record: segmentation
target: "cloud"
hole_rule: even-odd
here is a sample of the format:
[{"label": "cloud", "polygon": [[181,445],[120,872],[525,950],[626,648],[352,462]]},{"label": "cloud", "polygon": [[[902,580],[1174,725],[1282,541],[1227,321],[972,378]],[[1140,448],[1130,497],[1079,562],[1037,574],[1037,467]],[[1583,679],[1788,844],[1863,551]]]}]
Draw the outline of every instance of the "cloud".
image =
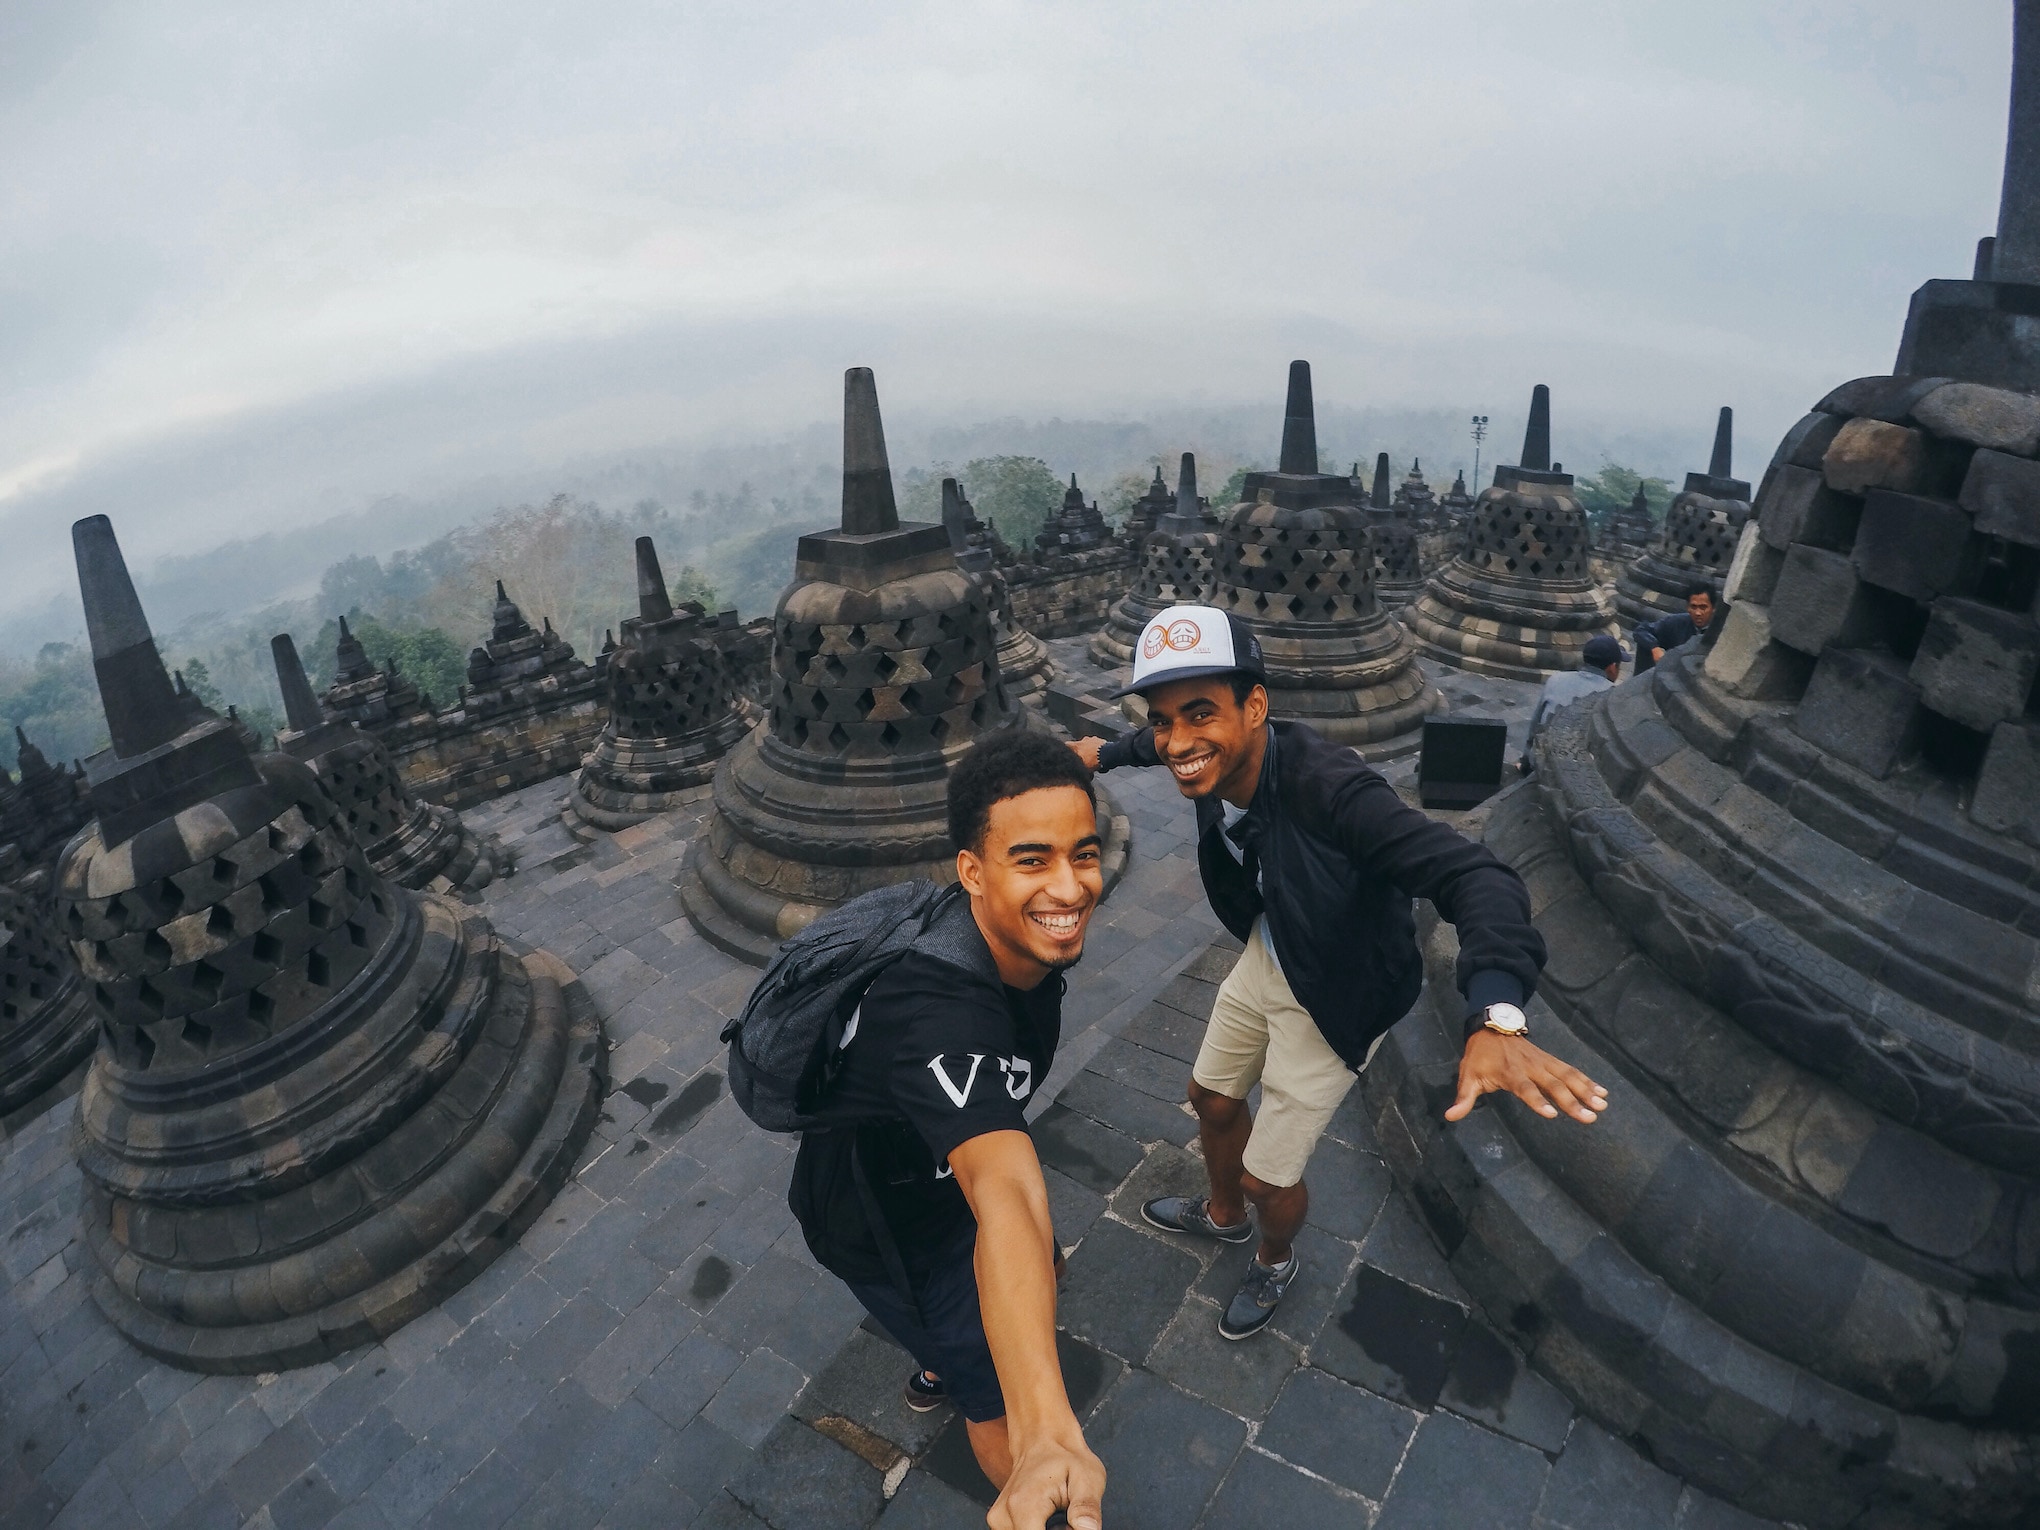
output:
[{"label": "cloud", "polygon": [[2008,64],[2009,8],[1875,2],[1641,7],[1610,0],[1332,4],[610,4],[63,4],[10,6],[0,56],[0,533],[23,551],[12,598],[61,582],[65,517],[107,509],[139,546],[159,548],[337,512],[368,497],[743,430],[790,430],[829,415],[843,365],[880,364],[888,405],[951,420],[982,413],[1124,412],[1260,398],[1291,354],[1313,356],[1323,396],[1359,406],[1467,406],[1512,420],[1530,381],[1547,380],[1575,419],[1701,438],[1718,402],[1738,405],[1749,455],[1836,380],[1889,366],[1908,291],[1929,276],[1965,274],[1974,238],[1993,224]]}]

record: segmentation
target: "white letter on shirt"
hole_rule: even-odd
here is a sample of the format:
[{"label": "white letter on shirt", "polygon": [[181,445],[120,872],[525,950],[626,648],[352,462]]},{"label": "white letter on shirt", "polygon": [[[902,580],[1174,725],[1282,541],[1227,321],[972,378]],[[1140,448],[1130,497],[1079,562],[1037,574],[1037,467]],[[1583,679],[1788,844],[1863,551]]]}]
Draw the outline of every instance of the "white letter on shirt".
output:
[{"label": "white letter on shirt", "polygon": [[928,1066],[935,1075],[943,1090],[957,1108],[961,1109],[966,1105],[984,1054],[970,1054],[971,1066],[964,1085],[959,1089],[953,1084],[943,1068],[941,1056],[929,1060]]}]

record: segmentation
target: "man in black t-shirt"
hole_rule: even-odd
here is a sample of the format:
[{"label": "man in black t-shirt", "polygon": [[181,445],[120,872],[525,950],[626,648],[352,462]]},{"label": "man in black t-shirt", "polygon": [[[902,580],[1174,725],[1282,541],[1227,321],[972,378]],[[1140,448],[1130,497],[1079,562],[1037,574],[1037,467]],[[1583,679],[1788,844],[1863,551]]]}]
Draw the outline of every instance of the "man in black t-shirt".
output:
[{"label": "man in black t-shirt", "polygon": [[1055,1349],[1055,1246],[1042,1176],[1023,1108],[1049,1072],[1059,1038],[1063,972],[1081,956],[1088,920],[1102,892],[1101,849],[1089,772],[1064,745],[1016,730],[979,743],[957,764],[948,788],[948,810],[961,892],[939,915],[943,950],[970,952],[970,967],[912,950],[874,980],[847,1026],[821,1116],[833,1125],[804,1134],[788,1196],[810,1248],[922,1367],[908,1385],[909,1403],[923,1407],[946,1395],[964,1415],[973,1452],[1000,1495],[989,1522],[1000,1530],[1039,1530],[1052,1508],[1064,1507],[1071,1527],[1099,1530],[1104,1469],[1085,1444],[1065,1392]]}]

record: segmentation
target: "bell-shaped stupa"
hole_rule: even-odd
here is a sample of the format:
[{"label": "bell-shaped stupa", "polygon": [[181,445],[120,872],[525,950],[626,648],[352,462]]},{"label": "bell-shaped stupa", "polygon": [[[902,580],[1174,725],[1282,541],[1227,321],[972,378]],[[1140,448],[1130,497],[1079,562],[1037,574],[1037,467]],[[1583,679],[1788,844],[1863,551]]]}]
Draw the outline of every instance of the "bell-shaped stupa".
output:
[{"label": "bell-shaped stupa", "polygon": [[49,868],[29,860],[17,844],[0,844],[0,1141],[78,1085],[94,1048],[98,1021],[71,955],[52,924]]},{"label": "bell-shaped stupa", "polygon": [[1161,519],[1175,511],[1176,497],[1164,482],[1161,465],[1157,463],[1151,480],[1144,493],[1129,506],[1125,517],[1119,527],[1119,535],[1128,542],[1140,543],[1154,531]]},{"label": "bell-shaped stupa", "polygon": [[87,764],[93,822],[69,844],[55,875],[56,925],[76,956],[101,1024],[100,1041],[79,1101],[75,1143],[84,1177],[83,1242],[97,1268],[92,1294],[113,1325],[150,1355],[208,1372],[262,1372],[306,1365],[387,1335],[464,1284],[518,1238],[566,1177],[597,1116],[605,1062],[601,1029],[572,974],[550,954],[510,949],[475,910],[444,896],[401,890],[375,872],[318,774],[282,752],[251,756],[228,722],[179,698],[161,661],[108,520],[98,515],[73,527],[83,603],[112,746]]},{"label": "bell-shaped stupa", "polygon": [[1368,510],[1355,503],[1351,477],[1319,474],[1310,368],[1300,360],[1291,363],[1279,469],[1247,474],[1243,501],[1223,516],[1212,603],[1236,613],[1254,630],[1262,643],[1274,715],[1307,723],[1333,742],[1354,746],[1370,759],[1386,758],[1416,748],[1424,716],[1441,704],[1400,627],[1376,597],[1376,554]]},{"label": "bell-shaped stupa", "polygon": [[1616,583],[1616,602],[1621,615],[1630,622],[1646,622],[1660,614],[1684,610],[1688,591],[1698,584],[1720,587],[1751,511],[1751,485],[1732,476],[1732,409],[1721,407],[1708,471],[1687,473],[1681,492],[1670,502],[1662,528],[1649,550],[1623,568]]},{"label": "bell-shaped stupa", "polygon": [[[1771,460],[1727,580],[1731,611],[1714,642],[1673,652],[1650,673],[1560,712],[1540,736],[1535,778],[1487,805],[1484,841],[1525,875],[1552,955],[1529,1017],[1532,1036],[1609,1088],[1611,1108],[1593,1128],[1544,1120],[1505,1098],[1452,1127],[1439,1120],[1460,1048],[1461,1013],[1421,1010],[1393,1030],[1366,1076],[1383,1152],[1481,1307],[1584,1411],[1657,1462],[1753,1514],[1826,1530],[2028,1525],[2040,1518],[2040,881],[2040,622],[2040,322],[2030,317],[2040,272],[2040,0],[2018,0],[2004,208],[1996,250],[1976,283],[1930,282],[1915,295],[1896,374],[1842,385],[1788,432]],[[1448,986],[1453,942],[1442,928],[1431,949],[1434,994]]]},{"label": "bell-shaped stupa", "polygon": [[1468,492],[1463,470],[1456,472],[1453,484],[1439,500],[1439,527],[1445,530],[1462,531],[1470,518],[1474,503],[1472,496]]},{"label": "bell-shaped stupa", "polygon": [[513,868],[513,858],[495,837],[470,830],[454,810],[416,801],[383,743],[356,724],[328,717],[312,688],[290,634],[280,633],[272,638],[272,655],[287,716],[287,728],[277,736],[277,748],[311,768],[341,810],[348,830],[378,874],[408,889],[424,889],[441,877],[452,887],[477,891]]},{"label": "bell-shaped stupa", "polygon": [[872,888],[916,878],[953,880],[955,854],[946,825],[946,776],[950,763],[986,732],[1018,725],[1020,711],[1003,686],[994,656],[991,601],[983,587],[960,567],[944,525],[899,521],[872,371],[856,367],[846,373],[842,525],[799,539],[794,579],[779,597],[774,623],[769,723],[740,742],[715,773],[713,812],[682,867],[680,894],[689,919],[712,944],[761,965],[776,944],[828,908]]},{"label": "bell-shaped stupa", "polygon": [[622,622],[622,640],[608,653],[604,673],[609,695],[609,716],[569,795],[569,809],[581,819],[603,829],[622,829],[693,799],[709,782],[719,761],[757,720],[757,709],[742,696],[736,675],[719,640],[715,619],[695,602],[674,607],[651,538],[641,535],[634,543],[639,614]]},{"label": "bell-shaped stupa", "polygon": [[980,584],[991,604],[995,653],[1002,680],[1009,696],[1038,710],[1044,707],[1048,689],[1058,670],[1045,643],[1019,623],[1014,614],[1010,585],[1000,564],[1000,543],[993,529],[978,518],[958,479],[946,476],[941,483],[943,524],[960,567]]},{"label": "bell-shaped stupa", "polygon": [[1458,668],[1515,679],[1538,680],[1551,673],[1579,668],[1583,646],[1595,635],[1614,632],[1612,599],[1595,581],[1591,568],[1592,540],[1588,519],[1573,491],[1573,478],[1551,464],[1549,390],[1540,383],[1533,391],[1520,464],[1496,467],[1494,484],[1476,500],[1460,554],[1432,576],[1403,619],[1422,654]]},{"label": "bell-shaped stupa", "polygon": [[1059,507],[1046,518],[1042,530],[1036,535],[1036,546],[1044,554],[1064,554],[1080,552],[1100,546],[1111,539],[1112,533],[1095,501],[1087,503],[1072,472],[1070,483]]},{"label": "bell-shaped stupa", "polygon": [[1179,603],[1209,603],[1214,592],[1220,527],[1207,502],[1198,496],[1194,455],[1186,451],[1181,458],[1178,483],[1171,511],[1159,520],[1143,546],[1141,569],[1131,589],[1114,606],[1104,627],[1094,634],[1088,648],[1093,663],[1108,670],[1132,665],[1133,648],[1147,622],[1162,610]]}]

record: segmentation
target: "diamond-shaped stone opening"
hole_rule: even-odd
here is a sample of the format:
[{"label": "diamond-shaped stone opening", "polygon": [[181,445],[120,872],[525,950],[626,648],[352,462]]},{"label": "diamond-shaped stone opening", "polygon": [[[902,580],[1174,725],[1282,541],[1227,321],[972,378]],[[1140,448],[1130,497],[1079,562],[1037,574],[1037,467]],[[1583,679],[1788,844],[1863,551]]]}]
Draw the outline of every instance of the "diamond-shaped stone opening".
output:
[{"label": "diamond-shaped stone opening", "polygon": [[194,987],[209,997],[217,997],[225,981],[225,972],[206,961],[200,961],[191,968],[191,981]]},{"label": "diamond-shaped stone opening", "polygon": [[253,959],[264,964],[273,964],[280,960],[283,948],[279,940],[271,934],[264,932],[256,935],[251,943],[250,952]]},{"label": "diamond-shaped stone opening", "polygon": [[230,936],[233,932],[234,926],[232,912],[223,904],[213,906],[209,913],[207,921],[207,932],[216,937]]},{"label": "diamond-shaped stone opening", "polygon": [[307,953],[305,960],[305,972],[307,980],[314,985],[322,987],[328,986],[330,979],[330,965],[325,955],[321,952],[315,950]]},{"label": "diamond-shaped stone opening", "polygon": [[168,963],[171,958],[171,947],[159,931],[151,929],[145,936],[142,943],[142,954],[146,959],[156,962]]},{"label": "diamond-shaped stone opening", "polygon": [[315,897],[308,900],[306,904],[306,916],[309,923],[316,928],[325,928],[332,916],[333,908],[321,899]]},{"label": "diamond-shaped stone opening", "polygon": [[275,1007],[273,999],[258,990],[251,990],[247,997],[247,1013],[250,1020],[260,1024],[266,1024],[273,1016]]}]

